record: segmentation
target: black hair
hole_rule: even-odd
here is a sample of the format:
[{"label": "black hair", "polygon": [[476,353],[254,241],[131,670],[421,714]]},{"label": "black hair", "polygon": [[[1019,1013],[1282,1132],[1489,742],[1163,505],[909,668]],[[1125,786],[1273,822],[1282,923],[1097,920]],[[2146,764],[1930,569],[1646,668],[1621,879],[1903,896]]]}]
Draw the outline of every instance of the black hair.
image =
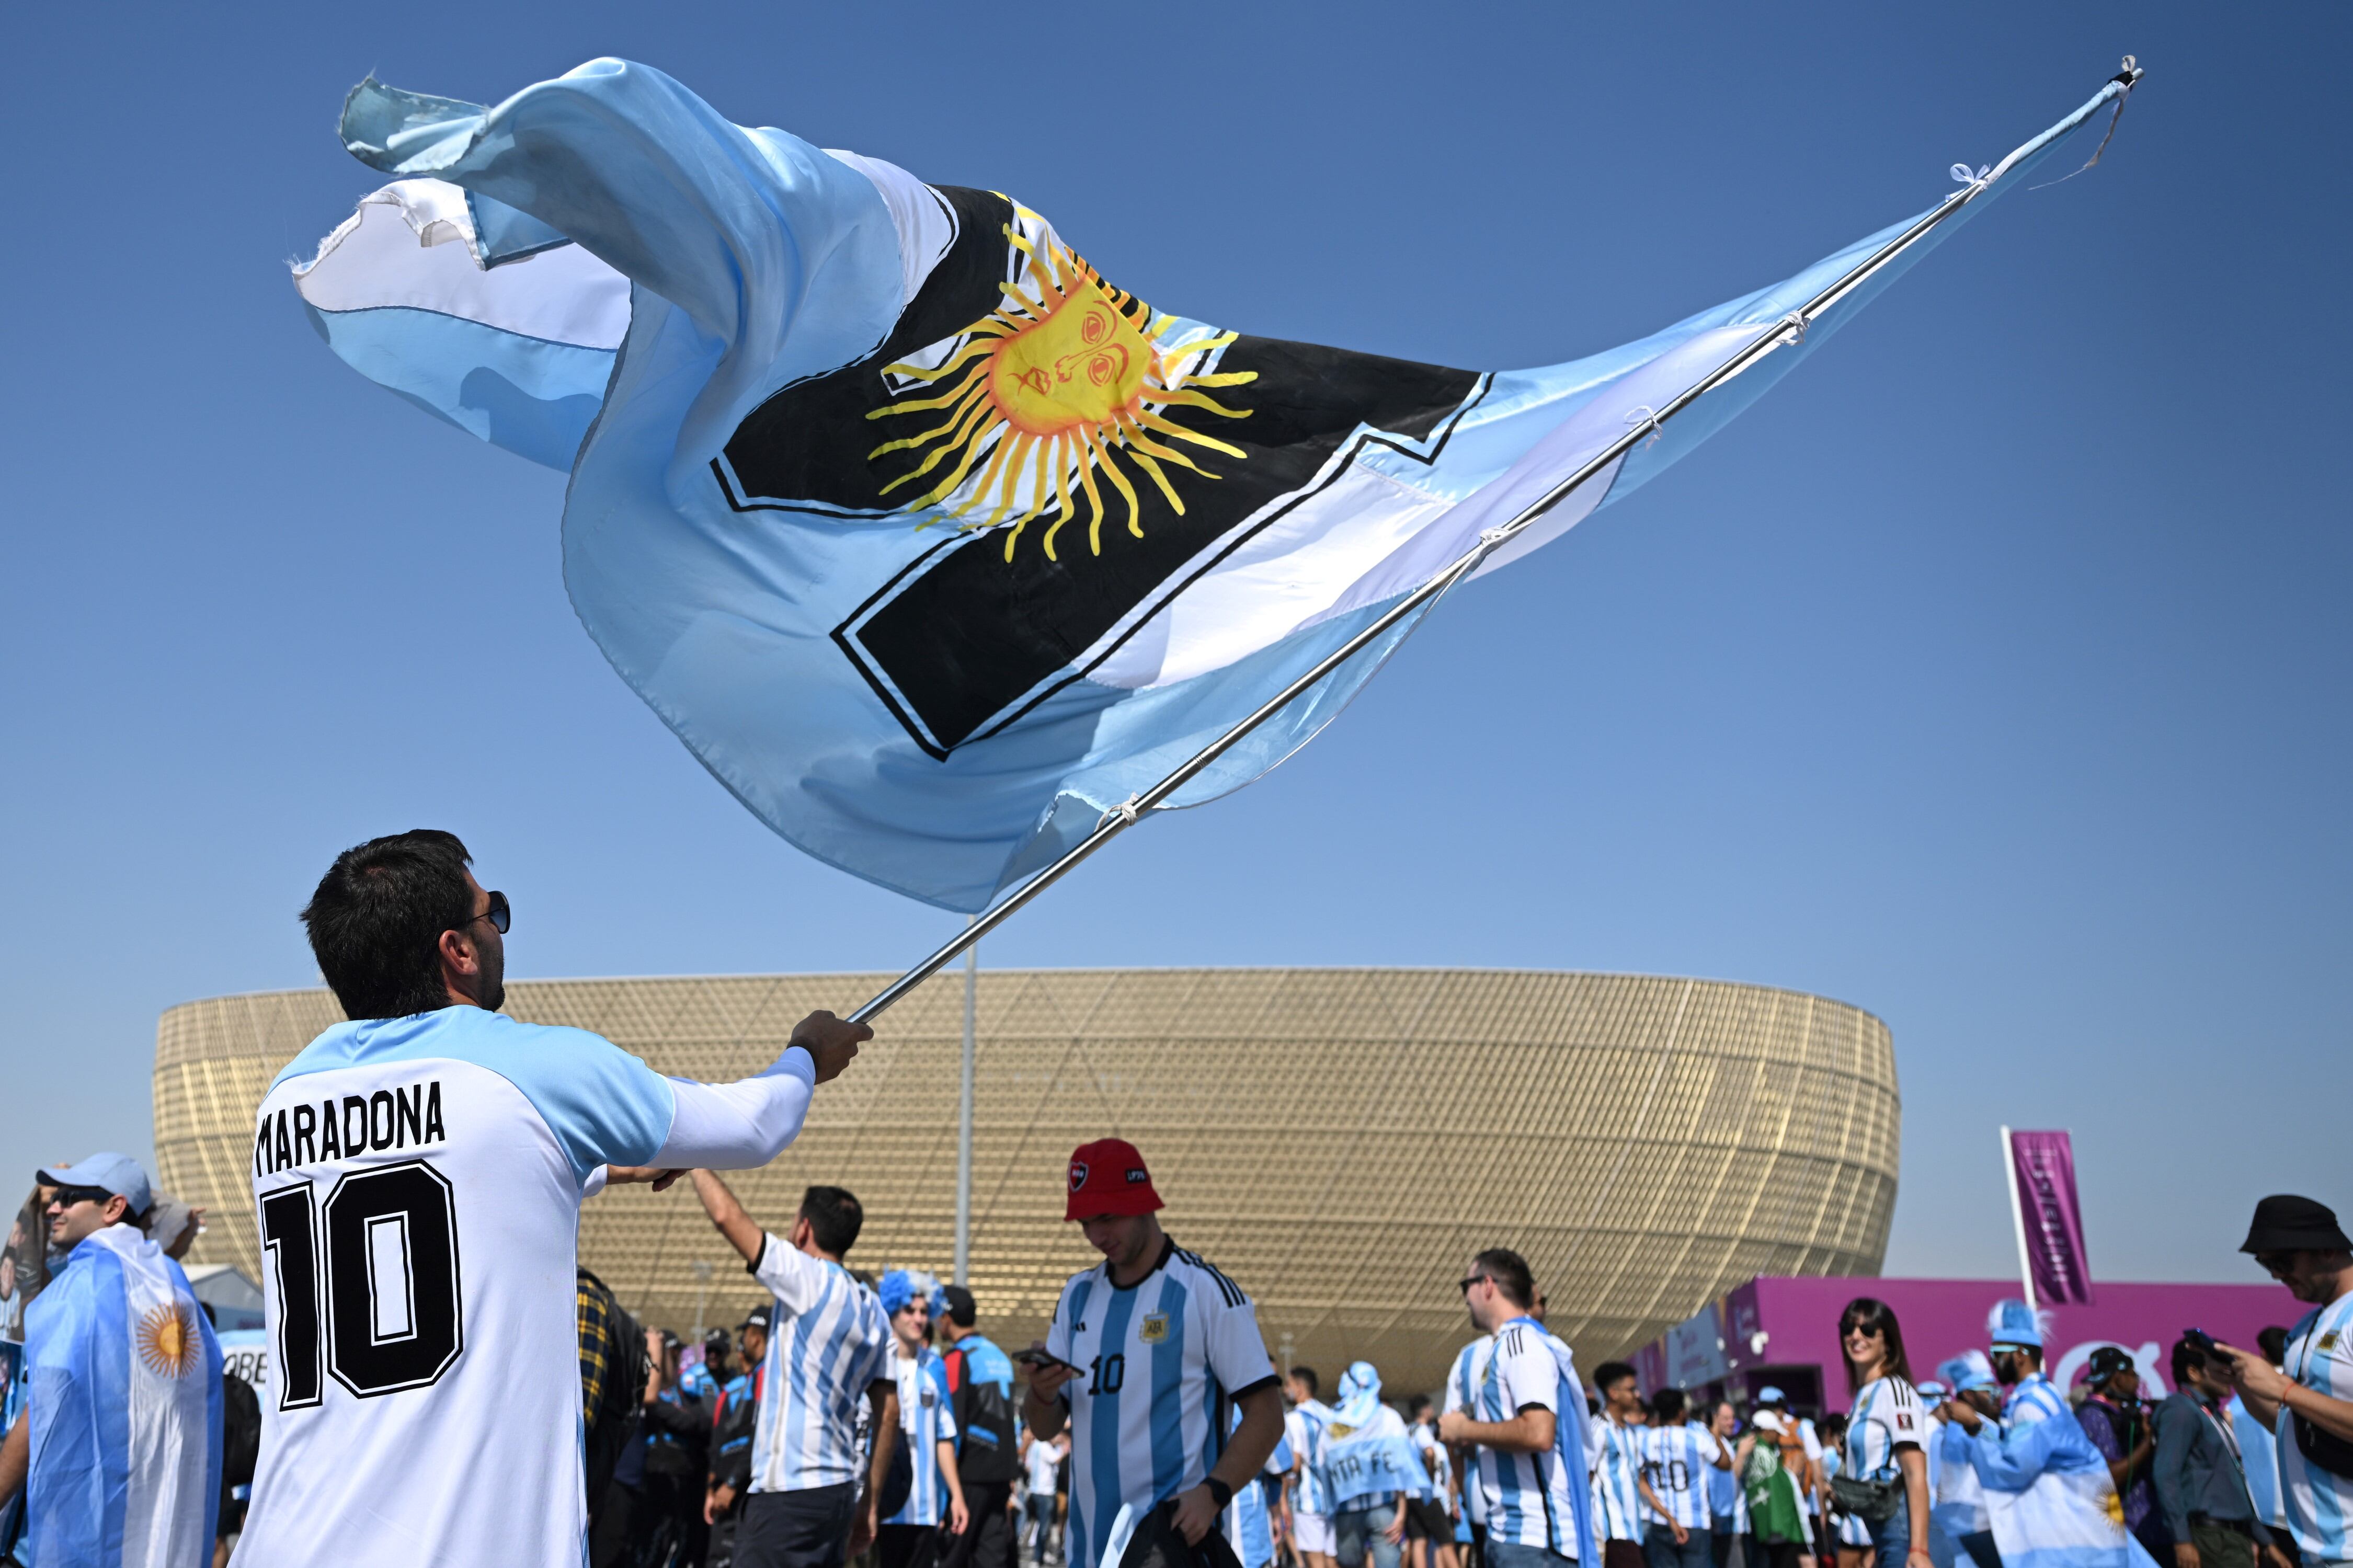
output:
[{"label": "black hair", "polygon": [[1310,1366],[1299,1365],[1292,1368],[1288,1376],[1303,1382],[1312,1394],[1320,1394],[1320,1380],[1314,1369]]},{"label": "black hair", "polygon": [[1601,1363],[1594,1373],[1594,1388],[1606,1396],[1609,1390],[1621,1381],[1637,1376],[1636,1371],[1630,1363],[1613,1361]]},{"label": "black hair", "polygon": [[2283,1365],[2289,1331],[2281,1325],[2266,1326],[2259,1331],[2256,1342],[2260,1351],[2267,1362],[2275,1366]]},{"label": "black hair", "polygon": [[1819,1435],[1826,1445],[1834,1444],[1849,1428],[1850,1417],[1842,1413],[1831,1413],[1824,1416],[1818,1428]]},{"label": "black hair", "polygon": [[466,874],[471,857],[457,836],[438,829],[417,829],[362,843],[339,854],[301,913],[318,967],[350,1019],[390,1018],[433,1011],[451,1005],[440,967],[439,938],[447,931],[464,928],[474,910]]},{"label": "black hair", "polygon": [[1417,1394],[1412,1396],[1409,1403],[1407,1415],[1409,1421],[1418,1421],[1421,1414],[1430,1408],[1432,1402],[1428,1394]]},{"label": "black hair", "polygon": [[828,1185],[812,1185],[806,1189],[798,1212],[810,1225],[813,1238],[818,1249],[838,1258],[845,1255],[855,1243],[862,1226],[862,1207],[853,1194],[845,1188]]},{"label": "black hair", "polygon": [[1536,1294],[1531,1271],[1524,1258],[1514,1250],[1498,1247],[1482,1251],[1472,1259],[1472,1268],[1492,1279],[1504,1295],[1514,1305],[1525,1310],[1535,1304]]},{"label": "black hair", "polygon": [[2183,1383],[2191,1368],[2202,1369],[2210,1363],[2208,1358],[2199,1347],[2185,1338],[2175,1342],[2170,1352],[2170,1367],[2172,1379],[2178,1384]]},{"label": "black hair", "polygon": [[1883,1365],[1884,1373],[1909,1384],[1913,1381],[1900,1326],[1893,1308],[1882,1300],[1869,1297],[1858,1297],[1850,1301],[1840,1316],[1838,1333],[1851,1393],[1860,1391],[1861,1382],[1855,1362],[1844,1352],[1846,1335],[1858,1327],[1883,1338],[1887,1352]]},{"label": "black hair", "polygon": [[960,1285],[947,1285],[944,1290],[947,1320],[958,1327],[970,1328],[975,1326],[976,1320],[976,1302],[969,1289]]},{"label": "black hair", "polygon": [[1671,1386],[1660,1389],[1652,1395],[1650,1403],[1652,1415],[1662,1423],[1672,1425],[1681,1421],[1686,1409],[1687,1399],[1683,1390]]}]

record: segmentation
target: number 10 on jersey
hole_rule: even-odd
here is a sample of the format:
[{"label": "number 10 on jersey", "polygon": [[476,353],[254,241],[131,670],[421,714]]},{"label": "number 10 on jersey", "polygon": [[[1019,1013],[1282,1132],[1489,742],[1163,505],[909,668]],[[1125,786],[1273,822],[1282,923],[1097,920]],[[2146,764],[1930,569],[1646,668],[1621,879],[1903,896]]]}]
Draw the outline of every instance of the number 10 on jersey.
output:
[{"label": "number 10 on jersey", "polygon": [[310,1181],[265,1192],[259,1200],[263,1247],[269,1254],[280,1309],[277,1350],[280,1410],[293,1410],[320,1404],[325,1373],[363,1399],[437,1384],[462,1352],[462,1309],[453,1194],[449,1182],[423,1160],[346,1173],[320,1203]]}]

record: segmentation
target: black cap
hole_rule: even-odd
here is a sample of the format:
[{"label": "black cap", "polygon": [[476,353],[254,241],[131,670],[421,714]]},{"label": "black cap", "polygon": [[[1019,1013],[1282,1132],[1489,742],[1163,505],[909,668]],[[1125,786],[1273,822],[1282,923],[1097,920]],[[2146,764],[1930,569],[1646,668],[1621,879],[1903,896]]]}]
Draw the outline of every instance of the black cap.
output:
[{"label": "black cap", "polygon": [[764,1303],[751,1309],[738,1329],[755,1327],[765,1332],[769,1330],[772,1320],[772,1305]]},{"label": "black cap", "polygon": [[2086,1380],[2097,1385],[2120,1372],[2134,1369],[2135,1363],[2129,1352],[2116,1345],[2104,1345],[2094,1350],[2089,1357]]},{"label": "black cap", "polygon": [[2263,1198],[2257,1205],[2247,1238],[2241,1248],[2243,1253],[2257,1254],[2301,1250],[2322,1251],[2353,1251],[2353,1241],[2347,1237],[2334,1211],[2315,1200],[2294,1194],[2274,1194]]},{"label": "black cap", "polygon": [[962,1328],[972,1328],[976,1321],[976,1302],[970,1290],[960,1285],[951,1284],[944,1287],[942,1291],[945,1304],[945,1314],[950,1321]]}]

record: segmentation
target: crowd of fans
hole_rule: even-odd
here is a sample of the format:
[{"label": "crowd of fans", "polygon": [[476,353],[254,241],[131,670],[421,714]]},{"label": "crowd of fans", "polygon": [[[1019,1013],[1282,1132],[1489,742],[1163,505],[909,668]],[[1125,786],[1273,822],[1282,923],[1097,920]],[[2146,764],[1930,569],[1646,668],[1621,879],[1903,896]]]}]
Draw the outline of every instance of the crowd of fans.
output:
[{"label": "crowd of fans", "polygon": [[[2175,1392],[2151,1408],[2129,1357],[2096,1355],[2079,1399],[2044,1375],[2042,1321],[2024,1301],[1999,1305],[1985,1344],[1917,1376],[1894,1310],[1862,1297],[1838,1323],[1852,1407],[1816,1414],[1766,1386],[1737,1404],[1650,1389],[1621,1362],[1582,1377],[1525,1258],[1503,1246],[1477,1253],[1458,1285],[1471,1333],[1436,1395],[1393,1403],[1371,1363],[1348,1365],[1326,1401],[1314,1368],[1275,1370],[1247,1291],[1161,1228],[1162,1202],[1140,1150],[1116,1138],[1082,1144],[1067,1162],[1065,1216],[1102,1260],[1065,1283],[1043,1341],[1009,1355],[981,1333],[972,1295],[908,1270],[851,1271],[864,1210],[843,1187],[810,1186],[780,1234],[754,1220],[715,1170],[766,1164],[871,1032],[813,1014],[769,1069],[727,1085],[665,1079],[599,1037],[502,1016],[506,895],[480,887],[455,837],[423,829],[347,850],[305,910],[315,957],[347,1015],[284,1068],[258,1108],[251,1174],[270,1275],[269,1408],[240,1389],[175,1258],[201,1224],[115,1152],[47,1169],[0,1261],[10,1413],[0,1447],[0,1558],[41,1568],[200,1568],[205,1556],[257,1568],[2353,1568],[2353,1246],[2328,1208],[2299,1196],[2263,1199],[2242,1248],[2312,1310],[2247,1351],[2187,1330],[2170,1353]],[[767,1295],[734,1330],[695,1347],[638,1322],[583,1268],[564,1312],[580,1205],[613,1184],[683,1183]]]}]

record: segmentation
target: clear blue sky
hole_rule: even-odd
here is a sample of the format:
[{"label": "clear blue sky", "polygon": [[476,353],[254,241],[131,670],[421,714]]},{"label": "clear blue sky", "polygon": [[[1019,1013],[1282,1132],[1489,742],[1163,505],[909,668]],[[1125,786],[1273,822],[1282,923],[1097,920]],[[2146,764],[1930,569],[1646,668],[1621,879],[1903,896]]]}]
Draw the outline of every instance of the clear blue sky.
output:
[{"label": "clear blue sky", "polygon": [[294,912],[335,850],[420,823],[458,829],[515,902],[518,976],[902,967],[955,923],[806,860],[742,813],[609,671],[568,610],[556,561],[561,479],[422,416],[346,370],[311,334],[285,274],[375,182],[332,135],[340,98],[357,78],[485,100],[603,53],[663,67],[730,114],[1027,200],[1126,289],[1223,325],[1477,368],[1550,363],[1613,344],[1772,279],[1941,196],[1954,160],[1989,161],[2078,103],[2132,50],[2150,71],[2103,166],[2063,186],[2005,197],[1695,458],[1563,542],[1456,597],[1323,740],[1250,792],[1134,833],[987,946],[998,964],[1412,963],[1591,968],[1719,976],[1818,991],[1871,1008],[1894,1028],[1905,1094],[1905,1161],[1890,1272],[2000,1275],[2014,1267],[1994,1142],[1998,1122],[2074,1130],[2094,1269],[2112,1278],[2253,1279],[2232,1251],[2256,1195],[2299,1189],[2349,1209],[2348,616],[2347,174],[2353,153],[2337,68],[2353,51],[2353,15],[2339,7],[1193,5],[1167,9],[435,3],[385,7],[29,7],[15,13],[0,108],[10,146],[0,659],[7,744],[0,931],[0,1188],[41,1159],[146,1143],[154,1017],[181,999],[314,981]]}]

